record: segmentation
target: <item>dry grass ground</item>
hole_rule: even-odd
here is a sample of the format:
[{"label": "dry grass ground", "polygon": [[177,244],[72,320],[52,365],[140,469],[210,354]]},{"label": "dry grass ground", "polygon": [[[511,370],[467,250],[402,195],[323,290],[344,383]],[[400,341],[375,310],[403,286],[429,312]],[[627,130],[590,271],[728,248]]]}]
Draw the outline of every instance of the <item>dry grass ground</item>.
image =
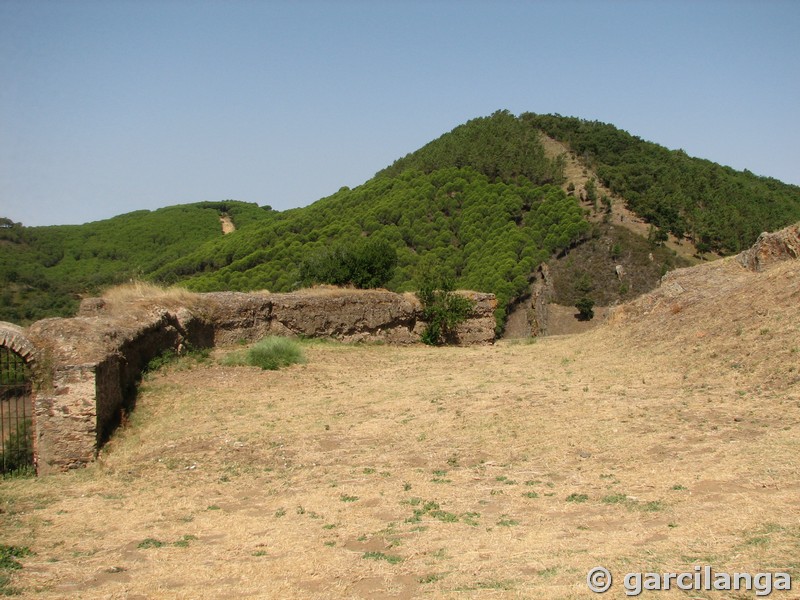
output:
[{"label": "dry grass ground", "polygon": [[155,305],[169,308],[192,307],[197,303],[198,298],[197,294],[176,286],[170,287],[164,287],[140,280],[133,280],[128,283],[115,286],[105,290],[102,297],[105,302],[104,312],[116,315],[129,313],[134,309],[148,309]]},{"label": "dry grass ground", "polygon": [[[587,570],[601,564],[618,576],[606,598],[623,598],[622,575],[630,571],[683,572],[708,563],[718,572],[791,572],[795,591],[772,593],[781,600],[800,597],[800,265],[788,262],[756,275],[723,260],[710,275],[689,269],[680,294],[650,298],[589,333],[476,348],[440,348],[314,343],[305,346],[308,362],[278,371],[179,363],[146,380],[130,422],[117,433],[92,467],[66,475],[0,482],[2,543],[28,546],[35,552],[11,578],[27,598],[490,598],[573,599],[593,597],[585,583]],[[667,592],[644,597],[683,598],[754,598],[754,592]]]}]

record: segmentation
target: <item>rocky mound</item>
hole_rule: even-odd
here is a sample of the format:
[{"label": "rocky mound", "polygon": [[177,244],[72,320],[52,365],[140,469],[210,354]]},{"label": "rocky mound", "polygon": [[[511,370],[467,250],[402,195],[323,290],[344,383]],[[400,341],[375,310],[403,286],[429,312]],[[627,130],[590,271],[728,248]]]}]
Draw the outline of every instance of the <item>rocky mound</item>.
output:
[{"label": "rocky mound", "polygon": [[665,275],[657,289],[613,310],[608,319],[608,326],[595,331],[597,335],[608,335],[608,343],[613,345],[615,334],[632,338],[634,346],[642,350],[644,356],[661,354],[674,356],[675,368],[687,373],[702,371],[702,377],[710,382],[715,377],[740,379],[744,383],[787,389],[800,383],[800,264],[797,250],[798,224],[772,234],[763,234],[752,248],[737,256],[689,268],[676,270]]},{"label": "rocky mound", "polygon": [[744,266],[753,271],[761,271],[773,263],[785,260],[800,258],[800,222],[780,231],[772,233],[762,233],[752,247],[738,255],[737,260]]}]

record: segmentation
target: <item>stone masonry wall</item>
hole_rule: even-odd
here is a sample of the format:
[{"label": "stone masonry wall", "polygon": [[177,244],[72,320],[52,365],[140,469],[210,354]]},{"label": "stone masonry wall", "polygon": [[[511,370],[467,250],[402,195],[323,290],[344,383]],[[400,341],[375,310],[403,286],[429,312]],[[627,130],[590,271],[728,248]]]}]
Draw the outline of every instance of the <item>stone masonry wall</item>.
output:
[{"label": "stone masonry wall", "polygon": [[[38,473],[44,474],[82,467],[94,460],[96,453],[118,424],[123,413],[133,409],[137,384],[143,370],[152,359],[169,350],[179,352],[188,347],[200,348],[256,340],[268,335],[330,337],[344,341],[382,340],[388,343],[418,343],[425,324],[421,319],[421,306],[414,296],[374,290],[368,291],[322,289],[305,293],[275,294],[214,293],[197,295],[190,306],[162,306],[156,301],[111,309],[100,299],[85,300],[78,317],[70,319],[46,319],[33,324],[27,331],[13,330],[22,339],[29,340],[29,350],[35,348],[40,365],[34,411],[35,443]],[[496,301],[493,295],[461,291],[476,302],[474,313],[457,331],[457,342],[464,345],[491,343],[494,339]]]}]

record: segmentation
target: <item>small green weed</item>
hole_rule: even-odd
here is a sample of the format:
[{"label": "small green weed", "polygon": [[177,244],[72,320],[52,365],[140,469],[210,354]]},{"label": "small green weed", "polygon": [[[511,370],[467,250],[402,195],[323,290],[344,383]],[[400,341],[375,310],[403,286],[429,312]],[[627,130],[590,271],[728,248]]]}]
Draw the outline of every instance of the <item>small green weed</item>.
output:
[{"label": "small green weed", "polygon": [[747,545],[756,546],[767,546],[770,542],[770,538],[767,536],[756,536],[749,538],[746,542]]},{"label": "small green weed", "polygon": [[501,482],[507,485],[515,485],[518,483],[515,481],[510,479],[506,476],[504,475],[500,475],[495,478],[496,481]]},{"label": "small green weed", "polygon": [[154,538],[147,538],[140,542],[137,546],[137,548],[142,549],[158,548],[163,547],[167,545],[166,543],[161,541]]},{"label": "small green weed", "polygon": [[458,522],[458,517],[456,514],[441,510],[430,511],[430,516],[440,521],[445,522]]},{"label": "small green weed", "polygon": [[17,570],[22,568],[22,565],[16,559],[34,555],[33,553],[28,547],[12,546],[0,544],[0,570]]},{"label": "small green weed", "polygon": [[590,498],[585,494],[571,493],[566,499],[567,502],[580,503],[586,502]]},{"label": "small green weed", "polygon": [[382,552],[366,552],[362,557],[363,559],[376,560],[383,560],[388,562],[391,564],[397,564],[403,562],[403,558],[399,556],[395,555],[388,555]]},{"label": "small green weed", "polygon": [[606,504],[623,504],[628,502],[628,498],[627,495],[621,493],[617,493],[611,495],[605,496],[601,501]]},{"label": "small green weed", "polygon": [[473,526],[478,526],[479,524],[480,513],[474,512],[466,512],[461,515],[462,521],[468,525]]},{"label": "small green weed", "polygon": [[190,542],[197,540],[196,536],[189,534],[190,535],[185,535],[179,540],[173,543],[173,546],[178,547],[188,547]]},{"label": "small green weed", "polygon": [[514,588],[514,583],[512,580],[504,581],[490,581],[477,582],[473,588],[466,588],[469,589],[480,589],[503,590],[510,590]]},{"label": "small green weed", "polygon": [[642,503],[635,499],[631,498],[624,494],[620,493],[616,493],[604,497],[601,501],[606,504],[615,504],[624,506],[630,510],[639,510],[645,512],[657,512],[663,510],[665,507],[661,501],[651,501]]}]

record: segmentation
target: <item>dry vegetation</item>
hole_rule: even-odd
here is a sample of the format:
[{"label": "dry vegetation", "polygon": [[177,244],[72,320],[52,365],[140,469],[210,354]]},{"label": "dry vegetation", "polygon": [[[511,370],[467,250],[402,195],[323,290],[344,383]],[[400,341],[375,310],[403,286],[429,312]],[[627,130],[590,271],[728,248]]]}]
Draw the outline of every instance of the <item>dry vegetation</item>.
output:
[{"label": "dry vegetation", "polygon": [[[28,546],[35,552],[11,578],[24,597],[49,598],[588,598],[586,572],[601,564],[621,578],[628,571],[682,572],[707,563],[720,572],[786,571],[792,574],[795,592],[773,592],[773,598],[796,598],[800,579],[800,331],[800,264],[791,261],[754,275],[727,260],[671,279],[682,288],[667,287],[612,317],[612,323],[584,334],[474,348],[433,348],[312,343],[304,348],[309,362],[276,372],[180,362],[146,380],[130,423],[113,438],[93,467],[66,475],[0,483],[2,543]],[[752,598],[754,593],[678,592],[660,592],[662,598]],[[626,597],[619,582],[605,598]]]},{"label": "dry vegetation", "polygon": [[105,311],[111,314],[124,313],[130,312],[132,308],[149,308],[155,305],[166,308],[192,307],[196,304],[198,295],[184,288],[175,286],[169,287],[160,286],[152,283],[139,280],[132,280],[128,283],[115,286],[108,289],[103,293],[102,298],[105,302]]}]

